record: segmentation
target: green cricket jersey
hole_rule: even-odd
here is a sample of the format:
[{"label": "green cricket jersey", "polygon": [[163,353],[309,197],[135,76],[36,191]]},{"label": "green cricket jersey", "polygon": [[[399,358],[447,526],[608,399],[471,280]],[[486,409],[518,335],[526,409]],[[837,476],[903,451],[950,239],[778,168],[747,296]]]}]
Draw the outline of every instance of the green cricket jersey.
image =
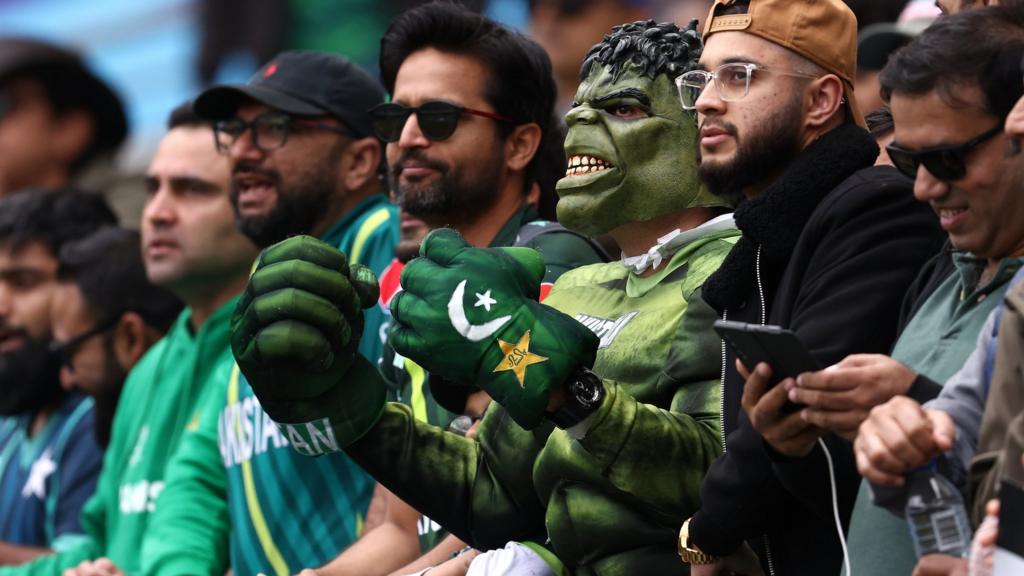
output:
[{"label": "green cricket jersey", "polygon": [[443,433],[416,420],[408,407],[390,402],[378,424],[347,451],[396,494],[458,535],[483,548],[502,547],[508,540],[549,542],[558,557],[576,575],[684,574],[686,569],[675,554],[678,526],[697,509],[700,483],[706,470],[722,449],[719,425],[721,342],[711,328],[718,315],[699,297],[701,284],[720,264],[740,234],[735,229],[708,232],[680,248],[665,267],[643,279],[617,263],[591,265],[564,274],[544,302],[574,317],[601,337],[594,372],[603,379],[607,394],[582,441],[546,424],[530,432],[518,427],[500,405],[492,404],[474,441]]},{"label": "green cricket jersey", "polygon": [[[106,452],[96,492],[83,508],[82,521],[87,537],[71,548],[18,567],[0,569],[0,574],[35,575],[54,575],[84,560],[107,556],[129,576],[141,574],[143,561],[142,546],[164,487],[168,463],[178,449],[183,433],[206,424],[201,407],[211,389],[210,383],[233,364],[229,342],[229,320],[238,299],[232,299],[211,315],[196,333],[190,327],[191,310],[185,310],[165,337],[150,349],[128,375],[114,419],[111,440]],[[177,574],[223,574],[228,565],[226,550],[206,547],[181,560]],[[209,502],[206,513],[215,533],[227,534],[226,503]]]},{"label": "green cricket jersey", "polygon": [[[247,576],[262,573],[287,576],[331,560],[360,535],[362,523],[373,492],[374,480],[346,457],[312,459],[297,453],[267,415],[234,364],[211,386],[214,390],[210,410],[216,416],[183,439],[182,457],[170,466],[168,487],[161,499],[176,503],[161,507],[157,517],[159,526],[147,541],[147,573],[162,574],[161,565],[173,565],[177,550],[165,543],[196,535],[203,522],[203,509],[190,501],[227,500],[230,519],[230,541],[218,541],[212,533],[202,545],[211,548],[230,548],[231,566],[236,576]],[[348,213],[321,238],[348,255],[350,262],[366,265],[379,275],[391,261],[398,238],[398,210],[381,193],[367,198]],[[360,353],[376,362],[384,343],[380,328],[385,315],[376,306],[366,313]]]}]

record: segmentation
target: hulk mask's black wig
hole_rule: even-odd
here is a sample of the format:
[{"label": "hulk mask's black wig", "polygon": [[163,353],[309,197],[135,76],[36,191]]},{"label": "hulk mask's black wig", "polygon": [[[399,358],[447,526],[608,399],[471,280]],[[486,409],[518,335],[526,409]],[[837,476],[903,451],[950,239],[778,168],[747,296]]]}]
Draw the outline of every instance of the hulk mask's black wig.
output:
[{"label": "hulk mask's black wig", "polygon": [[672,79],[696,67],[702,51],[701,35],[697,28],[697,20],[693,19],[683,30],[671,22],[657,23],[653,20],[633,22],[617,26],[587,53],[580,71],[580,81],[586,80],[595,64],[609,67],[615,80],[629,63],[641,68],[643,74],[653,79],[659,74],[666,74]]}]

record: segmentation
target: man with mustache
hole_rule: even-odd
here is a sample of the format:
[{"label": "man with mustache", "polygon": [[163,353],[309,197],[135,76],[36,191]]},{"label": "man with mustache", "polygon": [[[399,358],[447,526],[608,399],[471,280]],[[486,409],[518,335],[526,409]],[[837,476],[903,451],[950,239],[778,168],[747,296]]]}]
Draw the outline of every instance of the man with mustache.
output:
[{"label": "man with mustache", "polygon": [[[421,239],[433,228],[452,227],[478,246],[531,246],[545,257],[545,292],[563,272],[604,259],[604,253],[586,238],[542,218],[538,207],[544,194],[554,195],[555,181],[566,173],[561,131],[554,116],[556,93],[549,62],[538,45],[520,40],[493,23],[461,8],[436,4],[413,9],[396,18],[382,41],[381,70],[394,102],[372,110],[377,134],[386,144],[390,189],[402,211],[401,239],[395,256],[406,261],[417,256]],[[429,517],[418,513],[394,495],[383,491],[387,512],[384,523],[320,572],[340,576],[384,569],[413,572],[442,561],[465,546]],[[449,384],[388,347],[379,366],[393,398],[411,406],[418,418],[443,428],[461,413],[468,393],[479,388]],[[381,304],[386,308],[397,288],[404,262],[391,266],[381,275]],[[406,536],[417,534],[422,557],[405,567],[395,549],[410,550]],[[435,125],[443,122],[451,129],[441,134]]]},{"label": "man with mustache", "polygon": [[[194,111],[212,122],[216,146],[231,168],[231,201],[238,230],[262,248],[296,234],[314,234],[379,273],[391,262],[398,237],[398,214],[384,192],[381,175],[382,146],[372,134],[368,109],[385,101],[382,87],[365,72],[339,55],[290,50],[267,62],[246,84],[211,87],[196,99]],[[236,573],[253,574],[263,571],[288,574],[329,560],[359,536],[374,486],[372,479],[348,459],[311,460],[293,452],[288,439],[270,424],[244,377],[235,369],[223,374],[212,391],[217,417],[183,439],[183,453],[190,454],[172,474],[184,481],[168,483],[164,498],[184,505],[163,508],[145,545],[148,570],[171,569],[176,563],[174,547],[164,544],[205,524],[203,509],[186,504],[197,496],[228,502],[231,564]],[[367,318],[361,355],[376,362],[384,345],[378,331],[385,317],[381,310]],[[312,488],[297,482],[298,478],[317,479]],[[326,536],[310,545],[308,531]],[[203,543],[211,551],[221,545],[217,541]],[[278,520],[293,516],[302,526]]]},{"label": "man with mustache", "polygon": [[61,390],[58,364],[48,350],[51,338],[51,305],[56,296],[58,255],[63,246],[117,220],[100,196],[71,189],[37,190],[15,196],[0,203],[0,389],[0,564],[18,564],[49,552],[81,536],[83,529],[79,519],[81,508],[94,491],[102,460],[102,450],[93,432],[94,404],[85,394]]},{"label": "man with mustache", "polygon": [[182,439],[208,422],[216,426],[217,411],[210,400],[216,384],[230,372],[233,362],[227,343],[228,321],[238,293],[245,284],[256,248],[236,229],[228,192],[229,179],[228,162],[215,151],[208,124],[193,114],[187,104],[171,113],[168,130],[146,172],[147,200],[141,223],[142,253],[149,282],[173,292],[186,306],[166,336],[153,346],[131,370],[120,398],[107,451],[95,493],[82,510],[83,537],[51,554],[19,567],[0,569],[0,574],[85,576],[116,573],[223,574],[228,565],[225,548],[229,531],[226,501],[197,496],[185,502],[169,502],[166,507],[200,507],[205,521],[188,532],[163,541],[176,563],[148,568],[157,551],[143,550],[144,540],[156,525],[153,514],[164,507],[162,494],[170,479],[171,466],[182,447]]},{"label": "man with mustache", "polygon": [[[698,147],[702,180],[717,194],[743,199],[734,213],[743,237],[704,287],[703,296],[725,319],[750,323],[778,325],[793,331],[822,366],[834,363],[853,352],[887,352],[894,343],[902,298],[924,262],[938,252],[944,238],[930,209],[913,198],[910,181],[890,166],[873,166],[880,150],[863,126],[852,85],[856,58],[856,19],[840,0],[717,0],[705,24],[701,70],[684,73],[678,81],[683,106],[696,110],[701,127]],[[710,468],[702,486],[700,509],[681,527],[681,554],[695,575],[716,574],[726,568],[742,574],[834,574],[843,562],[842,539],[859,482],[848,438],[808,422],[803,411],[785,405],[794,380],[772,381],[771,365],[743,366],[726,346],[722,369],[724,454]],[[743,542],[747,539],[760,549],[760,562]]]}]

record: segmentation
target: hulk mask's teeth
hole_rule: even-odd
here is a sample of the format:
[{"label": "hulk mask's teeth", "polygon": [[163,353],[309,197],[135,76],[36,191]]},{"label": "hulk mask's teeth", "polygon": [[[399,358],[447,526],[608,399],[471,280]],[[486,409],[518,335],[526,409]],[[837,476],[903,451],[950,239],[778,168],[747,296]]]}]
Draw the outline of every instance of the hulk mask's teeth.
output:
[{"label": "hulk mask's teeth", "polygon": [[567,164],[566,177],[588,174],[605,170],[613,167],[610,163],[598,157],[585,155],[573,155],[568,159]]}]

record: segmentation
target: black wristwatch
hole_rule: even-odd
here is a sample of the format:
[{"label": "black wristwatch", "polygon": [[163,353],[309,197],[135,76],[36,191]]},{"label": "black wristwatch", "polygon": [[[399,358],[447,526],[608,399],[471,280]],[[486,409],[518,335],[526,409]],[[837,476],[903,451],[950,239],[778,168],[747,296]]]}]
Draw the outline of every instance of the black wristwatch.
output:
[{"label": "black wristwatch", "polygon": [[564,429],[569,428],[577,424],[594,412],[601,406],[605,396],[605,390],[601,379],[595,374],[589,370],[581,367],[572,374],[565,384],[567,393],[565,402],[557,411],[547,414],[548,418],[558,427]]}]

